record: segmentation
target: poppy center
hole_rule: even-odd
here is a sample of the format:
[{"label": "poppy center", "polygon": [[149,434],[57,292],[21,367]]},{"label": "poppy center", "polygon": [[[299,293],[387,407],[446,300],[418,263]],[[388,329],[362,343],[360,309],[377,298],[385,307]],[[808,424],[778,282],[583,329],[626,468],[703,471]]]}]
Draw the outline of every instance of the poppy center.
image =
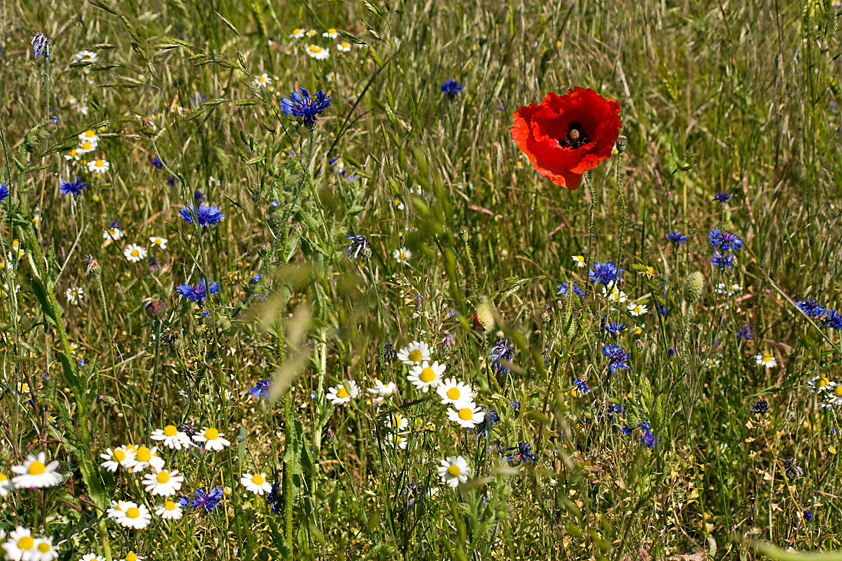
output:
[{"label": "poppy center", "polygon": [[587,144],[590,140],[589,136],[583,127],[582,123],[578,121],[571,121],[566,134],[563,138],[558,140],[560,145],[567,148],[576,149],[583,145]]}]

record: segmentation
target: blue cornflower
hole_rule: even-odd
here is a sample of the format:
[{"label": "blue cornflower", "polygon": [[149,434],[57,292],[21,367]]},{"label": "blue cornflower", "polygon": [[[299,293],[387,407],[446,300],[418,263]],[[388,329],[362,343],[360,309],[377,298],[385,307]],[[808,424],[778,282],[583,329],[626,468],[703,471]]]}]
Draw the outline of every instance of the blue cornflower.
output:
[{"label": "blue cornflower", "polygon": [[189,508],[200,507],[204,508],[206,512],[210,512],[223,498],[223,489],[219,487],[215,486],[209,492],[205,492],[203,488],[198,488],[194,493],[194,499],[186,506]]},{"label": "blue cornflower", "polygon": [[194,214],[200,226],[205,226],[214,224],[224,218],[224,214],[219,209],[216,205],[202,204],[197,210],[192,203],[189,209],[182,207],[180,211],[180,215],[186,223],[193,224]]},{"label": "blue cornflower", "polygon": [[38,31],[34,36],[31,42],[33,49],[33,54],[34,58],[38,58],[44,55],[49,61],[50,57],[50,40],[48,36]]},{"label": "blue cornflower", "polygon": [[590,389],[587,385],[585,381],[580,379],[576,379],[573,383],[574,387],[573,391],[575,395],[580,396],[589,393]]},{"label": "blue cornflower", "polygon": [[721,204],[724,204],[730,201],[734,196],[726,192],[719,192],[714,195],[713,202],[717,202]]},{"label": "blue cornflower", "polygon": [[733,234],[716,228],[708,233],[708,240],[713,249],[717,249],[723,252],[729,252],[734,253],[743,249],[743,243],[741,239]]},{"label": "blue cornflower", "polygon": [[151,163],[156,169],[160,169],[164,167],[167,163],[166,159],[160,159],[156,156],[151,160]]},{"label": "blue cornflower", "polygon": [[203,302],[209,294],[216,294],[220,289],[220,282],[213,282],[209,287],[205,278],[196,285],[192,286],[186,283],[178,286],[176,290],[180,295],[189,300],[192,300],[197,303]]},{"label": "blue cornflower", "polygon": [[644,429],[640,437],[640,441],[648,448],[652,448],[656,445],[657,441],[656,437],[648,429]]},{"label": "blue cornflower", "polygon": [[664,304],[659,303],[656,308],[659,315],[663,317],[665,319],[671,315],[672,311],[667,308]]},{"label": "blue cornflower", "polygon": [[505,374],[510,372],[509,368],[514,354],[514,347],[508,346],[507,341],[499,340],[493,347],[490,355],[492,364],[497,371]]},{"label": "blue cornflower", "polygon": [[589,273],[589,278],[592,282],[600,284],[607,285],[617,282],[622,281],[621,274],[624,270],[619,270],[613,262],[609,261],[601,262],[597,261]]},{"label": "blue cornflower", "polygon": [[316,117],[331,105],[331,96],[325,96],[320,88],[316,95],[311,98],[306,89],[300,87],[300,93],[296,91],[291,92],[290,98],[282,98],[280,109],[286,114],[292,116],[303,118],[303,124],[308,127],[315,127]]},{"label": "blue cornflower", "polygon": [[687,239],[687,236],[682,234],[677,230],[675,230],[671,233],[667,233],[665,237],[676,245],[686,243]]},{"label": "blue cornflower", "polygon": [[200,103],[204,103],[207,99],[205,95],[206,94],[198,93],[198,97],[197,95],[191,96],[191,100],[194,105],[198,105]]},{"label": "blue cornflower", "polygon": [[842,330],[842,314],[836,310],[827,309],[825,317],[822,319],[824,328],[830,328],[838,330]]},{"label": "blue cornflower", "polygon": [[266,502],[271,505],[271,512],[274,514],[278,514],[283,510],[284,496],[280,491],[280,482],[274,480],[271,491],[267,495]]},{"label": "blue cornflower", "polygon": [[505,456],[506,461],[510,462],[514,460],[518,460],[522,462],[531,462],[536,463],[538,460],[536,456],[532,454],[532,446],[525,442],[519,442],[517,446],[513,447],[508,447],[503,450],[510,453]]},{"label": "blue cornflower", "polygon": [[753,339],[753,334],[751,326],[747,325],[738,329],[736,333],[736,336],[739,341],[745,340],[749,340]]},{"label": "blue cornflower", "polygon": [[259,282],[262,278],[262,275],[258,273],[255,273],[251,278],[251,282],[255,283],[255,284]]},{"label": "blue cornflower", "polygon": [[800,300],[795,303],[807,316],[812,317],[819,317],[825,314],[827,308],[819,305],[817,301],[813,299],[809,299],[805,300]]},{"label": "blue cornflower", "polygon": [[627,325],[622,322],[618,323],[614,322],[609,323],[611,324],[603,325],[602,329],[606,331],[609,334],[615,336],[619,335],[621,332],[627,329]]},{"label": "blue cornflower", "polygon": [[446,81],[440,85],[440,90],[451,99],[454,99],[456,95],[462,91],[463,87],[459,85],[457,81],[451,79]]},{"label": "blue cornflower", "polygon": [[521,407],[521,402],[518,400],[514,400],[516,401],[511,402],[511,405],[515,414],[515,417],[518,417],[520,413]]},{"label": "blue cornflower", "polygon": [[60,184],[60,192],[65,195],[69,194],[72,195],[76,195],[80,193],[87,185],[87,183],[83,181],[78,176],[74,182],[70,182],[63,179],[61,179]]},{"label": "blue cornflower", "polygon": [[558,291],[557,295],[560,296],[566,295],[568,292],[568,288],[572,283],[572,292],[580,297],[585,297],[585,292],[575,283],[564,282],[557,285]]},{"label": "blue cornflower", "polygon": [[366,236],[362,235],[350,235],[345,238],[351,240],[351,243],[345,252],[347,254],[353,252],[352,258],[356,259],[359,256],[360,252],[364,252],[370,243]]},{"label": "blue cornflower", "polygon": [[803,513],[803,517],[806,522],[811,522],[813,519],[813,513],[809,510],[805,510]]},{"label": "blue cornflower", "polygon": [[484,436],[487,439],[493,427],[499,420],[499,416],[494,409],[489,409],[485,414],[483,421],[476,426],[473,430],[475,430],[477,434],[477,440]]},{"label": "blue cornflower", "polygon": [[734,262],[735,262],[736,258],[733,254],[729,253],[720,254],[719,252],[715,252],[711,259],[713,265],[724,271],[725,270],[732,267]]},{"label": "blue cornflower", "polygon": [[0,202],[1,202],[6,199],[9,195],[9,190],[8,186],[2,183],[0,183]]},{"label": "blue cornflower", "polygon": [[246,390],[248,394],[255,398],[268,397],[268,391],[270,384],[270,380],[271,379],[267,378],[257,382],[256,387]]},{"label": "blue cornflower", "polygon": [[629,436],[633,431],[634,430],[627,426],[625,426],[620,429],[623,435],[625,436]]},{"label": "blue cornflower", "polygon": [[195,204],[199,204],[207,198],[201,189],[197,189],[196,191],[195,189],[193,196]]},{"label": "blue cornflower", "polygon": [[609,358],[609,363],[608,367],[611,372],[615,372],[618,368],[623,369],[630,369],[629,362],[630,354],[617,345],[609,345],[611,344],[602,346],[602,351],[604,356]]}]

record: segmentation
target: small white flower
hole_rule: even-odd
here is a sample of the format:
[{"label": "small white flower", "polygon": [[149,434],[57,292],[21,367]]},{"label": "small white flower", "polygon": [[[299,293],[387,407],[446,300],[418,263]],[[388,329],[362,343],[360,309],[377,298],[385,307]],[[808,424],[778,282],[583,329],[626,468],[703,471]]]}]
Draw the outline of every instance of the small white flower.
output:
[{"label": "small white flower", "polygon": [[67,299],[70,303],[74,304],[81,301],[84,297],[84,290],[79,287],[73,287],[67,289],[65,294]]},{"label": "small white flower", "polygon": [[721,361],[720,359],[716,358],[708,358],[706,362],[706,366],[708,369],[712,369],[719,365]]},{"label": "small white flower", "polygon": [[573,255],[572,258],[575,265],[579,268],[584,268],[586,265],[586,261],[584,256],[580,255]]},{"label": "small white flower", "polygon": [[409,440],[398,434],[388,434],[386,440],[388,445],[393,448],[406,449]]},{"label": "small white flower", "polygon": [[184,480],[184,476],[179,474],[177,470],[161,470],[156,472],[145,474],[143,481],[146,491],[153,495],[170,496],[175,494],[181,487]]},{"label": "small white flower", "polygon": [[317,34],[318,33],[314,30],[308,30],[305,34],[309,37],[315,37]]},{"label": "small white flower", "polygon": [[200,443],[204,442],[207,450],[220,451],[230,445],[230,441],[224,438],[222,434],[217,430],[218,429],[205,427],[202,432],[193,435],[193,440]]},{"label": "small white flower", "polygon": [[451,456],[441,461],[441,466],[437,468],[439,476],[442,480],[442,484],[447,484],[454,488],[461,483],[465,483],[470,472],[467,460],[461,456]]},{"label": "small white flower", "polygon": [[399,199],[396,199],[393,201],[398,210],[402,210],[401,211],[405,209],[405,206],[403,202]]},{"label": "small white flower", "polygon": [[635,317],[643,315],[647,313],[648,309],[646,305],[640,304],[630,303],[628,306],[628,310],[630,315]]},{"label": "small white flower", "polygon": [[88,142],[95,146],[98,144],[99,138],[95,131],[91,130],[87,130],[79,135],[78,136],[79,141],[83,143]]},{"label": "small white flower", "polygon": [[144,248],[136,244],[129,244],[124,250],[124,257],[131,262],[137,262],[141,260],[146,258],[147,254],[147,250]]},{"label": "small white flower", "polygon": [[171,449],[177,450],[186,449],[190,447],[192,443],[190,437],[184,432],[180,431],[173,425],[168,425],[161,429],[157,429],[153,431],[150,437],[152,440],[159,441],[163,441],[163,445]]},{"label": "small white flower", "polygon": [[328,393],[326,394],[326,398],[335,405],[345,404],[356,398],[359,393],[359,389],[355,381],[352,380],[343,382],[335,387],[329,387]]},{"label": "small white flower", "polygon": [[166,245],[168,241],[166,238],[157,237],[153,236],[149,238],[149,240],[153,247],[158,247],[163,250],[166,250]]},{"label": "small white flower", "polygon": [[92,152],[92,151],[96,150],[98,146],[96,142],[93,142],[89,140],[83,140],[80,144],[75,150],[77,155],[81,155]]},{"label": "small white flower", "polygon": [[426,361],[418,365],[414,366],[406,378],[415,386],[417,390],[427,393],[430,388],[435,388],[441,383],[442,377],[446,367],[445,364],[441,364],[436,361],[431,365]]},{"label": "small white flower", "polygon": [[19,561],[32,559],[35,553],[35,541],[31,534],[31,530],[18,526],[14,531],[10,532],[8,541],[2,546],[6,553],[6,559],[12,561]]},{"label": "small white flower", "polygon": [[157,446],[150,449],[144,445],[139,447],[129,446],[126,450],[133,452],[135,462],[132,469],[133,472],[138,472],[150,467],[155,470],[161,470],[164,466],[164,461],[161,457],[157,455]]},{"label": "small white flower", "polygon": [[103,239],[108,240],[120,240],[123,236],[123,231],[119,228],[110,228],[103,231]]},{"label": "small white flower", "polygon": [[272,81],[266,73],[256,76],[252,83],[256,87],[262,88],[272,83]]},{"label": "small white flower", "polygon": [[132,551],[129,551],[126,555],[121,561],[141,561],[146,558],[137,555],[137,554]]},{"label": "small white flower", "polygon": [[84,50],[79,52],[75,56],[75,62],[85,62],[92,63],[97,62],[98,58],[97,54],[93,52]]},{"label": "small white flower", "polygon": [[769,353],[764,351],[764,352],[756,356],[756,361],[758,365],[762,365],[768,368],[776,367],[776,359]]},{"label": "small white flower", "polygon": [[308,56],[317,60],[324,60],[329,58],[329,49],[325,49],[321,47],[314,45],[310,45],[307,49]]},{"label": "small white flower", "polygon": [[616,287],[613,287],[611,293],[608,293],[607,286],[602,286],[602,293],[603,297],[615,304],[621,304],[627,302],[627,297],[626,293]]},{"label": "small white flower", "polygon": [[91,553],[84,555],[81,559],[81,561],[105,561],[105,557],[103,557],[93,553]]},{"label": "small white flower", "polygon": [[349,52],[350,50],[350,43],[348,42],[343,42],[336,45],[336,49],[341,52]]},{"label": "small white flower", "polygon": [[5,498],[8,494],[8,492],[14,489],[12,482],[5,474],[0,473],[0,497]]},{"label": "small white flower", "polygon": [[182,508],[179,504],[167,499],[163,504],[154,507],[156,508],[155,514],[166,520],[177,520],[183,517],[183,513]]},{"label": "small white flower", "polygon": [[264,473],[255,474],[253,475],[247,473],[243,475],[240,481],[243,486],[249,491],[253,493],[261,496],[267,493],[271,492],[272,486],[266,479],[266,474]]},{"label": "small white flower", "polygon": [[837,384],[830,381],[827,377],[821,376],[817,376],[808,381],[807,384],[811,391],[815,393],[823,393],[828,391],[834,388]]},{"label": "small white flower", "polygon": [[90,172],[99,174],[104,173],[110,169],[110,165],[108,161],[101,159],[96,159],[88,162],[87,167]]},{"label": "small white flower", "polygon": [[449,409],[446,414],[450,420],[457,423],[463,428],[473,428],[484,420],[485,414],[480,407],[471,402],[463,402],[457,405],[458,409]]},{"label": "small white flower", "polygon": [[409,420],[398,412],[396,412],[389,415],[385,423],[386,427],[394,431],[402,430],[409,426]]},{"label": "small white flower", "polygon": [[401,248],[393,252],[393,256],[397,261],[398,263],[407,264],[411,256],[411,252],[406,248]]},{"label": "small white flower", "polygon": [[830,400],[836,405],[842,405],[842,384],[835,383],[832,389],[827,392],[829,401]]},{"label": "small white flower", "polygon": [[291,38],[303,38],[305,34],[304,30],[300,28],[295,28],[297,29],[294,29],[291,35],[288,36]]},{"label": "small white flower", "polygon": [[112,472],[116,472],[119,467],[128,468],[133,467],[136,463],[134,450],[130,451],[124,446],[122,446],[113,450],[109,447],[100,457],[106,461],[101,464],[101,466]]},{"label": "small white flower", "polygon": [[442,403],[446,405],[453,404],[459,410],[459,405],[465,402],[473,402],[474,396],[474,392],[470,386],[453,378],[450,378],[443,381],[437,388],[437,392],[442,399]]},{"label": "small white flower", "polygon": [[338,36],[338,32],[335,28],[331,28],[329,29],[321,35],[327,38],[337,38]]},{"label": "small white flower", "polygon": [[398,359],[405,364],[412,366],[430,360],[430,349],[426,342],[422,342],[414,341],[399,351],[397,355]]},{"label": "small white flower", "polygon": [[335,72],[329,72],[326,77],[328,82],[334,82],[336,78],[336,76]]},{"label": "small white flower", "polygon": [[58,558],[58,551],[53,547],[52,538],[48,537],[35,539],[33,554],[28,558],[32,561],[52,561]]},{"label": "small white flower", "polygon": [[145,505],[136,503],[131,501],[120,501],[120,510],[122,513],[119,517],[114,519],[117,523],[124,527],[136,529],[142,529],[147,527],[151,521],[151,515]]},{"label": "small white flower", "polygon": [[79,161],[80,157],[78,150],[74,148],[67,153],[69,154],[65,154],[64,158],[69,161]]},{"label": "small white flower", "polygon": [[388,384],[384,384],[378,379],[374,379],[374,387],[367,389],[367,393],[368,392],[379,397],[386,397],[394,394],[397,392],[397,388],[394,382],[389,382]]},{"label": "small white flower", "polygon": [[57,472],[59,461],[53,461],[48,464],[46,462],[46,454],[43,452],[39,452],[37,457],[31,454],[27,456],[27,460],[21,465],[13,466],[12,471],[18,475],[13,478],[12,482],[16,488],[42,488],[55,486],[62,481],[62,476]]}]

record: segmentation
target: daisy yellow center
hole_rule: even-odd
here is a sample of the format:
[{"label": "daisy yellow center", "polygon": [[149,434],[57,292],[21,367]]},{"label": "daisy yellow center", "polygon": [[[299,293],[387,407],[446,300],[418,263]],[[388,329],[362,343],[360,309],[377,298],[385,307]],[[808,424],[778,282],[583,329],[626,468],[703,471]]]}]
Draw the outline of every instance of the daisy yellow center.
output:
[{"label": "daisy yellow center", "polygon": [[139,251],[136,249],[132,249],[131,252],[131,256],[134,257],[138,257],[139,255]]},{"label": "daisy yellow center", "polygon": [[41,462],[36,460],[31,463],[28,468],[28,475],[40,475],[44,473],[46,468],[45,464]]},{"label": "daisy yellow center", "polygon": [[322,48],[317,46],[310,46],[309,48],[310,52],[317,53],[318,53],[322,52]]},{"label": "daisy yellow center", "polygon": [[104,163],[103,164],[103,160],[98,159],[97,161],[96,159],[95,166],[98,167],[103,167]]},{"label": "daisy yellow center", "polygon": [[295,28],[297,29],[294,29],[293,34],[299,34],[303,31],[299,28]]},{"label": "daisy yellow center", "polygon": [[641,309],[639,306],[635,306],[634,311],[636,313],[640,313]]},{"label": "daisy yellow center", "polygon": [[177,428],[173,425],[169,425],[164,428],[164,432],[165,436],[170,437],[175,436],[177,433]]},{"label": "daisy yellow center", "polygon": [[768,353],[764,353],[762,356],[763,363],[764,362],[769,362],[771,359],[771,355]]},{"label": "daisy yellow center", "polygon": [[350,44],[348,42],[344,42],[340,45],[343,46],[341,47],[346,49],[350,47]]},{"label": "daisy yellow center", "polygon": [[91,150],[92,149],[92,145],[89,141],[85,141],[83,144],[83,149],[87,150]]},{"label": "daisy yellow center", "polygon": [[169,482],[170,478],[169,474],[165,471],[160,471],[156,476],[157,482],[160,484],[165,484]]},{"label": "daisy yellow center", "polygon": [[403,420],[401,416],[399,415],[395,415],[392,419],[392,425],[395,426],[399,426],[401,425]]},{"label": "daisy yellow center", "polygon": [[112,455],[113,459],[119,462],[121,462],[125,460],[126,456],[125,452],[121,450],[115,450]]},{"label": "daisy yellow center", "polygon": [[262,76],[261,75],[258,79],[258,81],[262,83],[263,82],[266,80],[266,77]]},{"label": "daisy yellow center", "polygon": [[343,399],[349,396],[348,392],[344,387],[340,387],[337,392],[336,394],[338,398]]},{"label": "daisy yellow center", "polygon": [[470,408],[461,408],[459,411],[458,415],[460,419],[468,421],[468,420],[472,420],[473,416],[473,410]]},{"label": "daisy yellow center", "polygon": [[148,462],[152,459],[152,454],[150,450],[145,446],[141,446],[137,452],[137,460],[140,462]]},{"label": "daisy yellow center", "polygon": [[575,259],[580,263],[584,263],[584,261],[585,261],[583,256],[576,256]]},{"label": "daisy yellow center", "polygon": [[253,476],[252,475],[251,480],[252,482],[257,485],[262,485],[264,482],[264,478],[259,474],[257,474]]},{"label": "daisy yellow center", "polygon": [[49,543],[45,542],[41,542],[37,547],[37,550],[42,553],[46,553],[50,551],[51,548]]},{"label": "daisy yellow center", "polygon": [[827,378],[821,378],[818,382],[817,386],[820,388],[822,388],[828,385],[829,385],[829,379]]},{"label": "daisy yellow center", "polygon": [[417,349],[414,349],[409,353],[408,358],[413,361],[421,361],[423,357],[423,355],[421,351]]},{"label": "daisy yellow center", "polygon": [[842,398],[842,385],[838,385],[834,390],[834,393],[836,397]]},{"label": "daisy yellow center", "polygon": [[164,505],[163,505],[165,510],[170,511],[171,511],[175,510],[176,506],[174,502],[172,501],[165,501]]},{"label": "daisy yellow center", "polygon": [[333,28],[329,28],[331,29],[328,29],[328,33],[333,34],[334,34],[338,31],[337,30]]},{"label": "daisy yellow center", "polygon": [[8,477],[4,474],[0,473],[0,482],[2,482],[8,480]]},{"label": "daisy yellow center", "polygon": [[126,510],[126,517],[130,518],[131,519],[135,519],[139,517],[140,516],[140,512],[138,508],[136,507],[131,507]]},{"label": "daisy yellow center", "polygon": [[458,400],[461,395],[461,393],[458,388],[454,387],[447,390],[446,394],[449,399],[454,400]]},{"label": "daisy yellow center", "polygon": [[125,557],[125,561],[136,561],[138,560],[138,556],[133,552],[129,552]]},{"label": "daisy yellow center", "polygon": [[452,477],[456,477],[460,475],[461,471],[458,465],[450,465],[447,470],[447,473]]},{"label": "daisy yellow center", "polygon": [[[89,130],[85,132],[85,136],[88,138],[92,138],[96,135],[95,134],[92,130]],[[86,55],[86,58],[90,58],[90,57]]]},{"label": "daisy yellow center", "polygon": [[419,377],[422,382],[429,383],[436,379],[436,374],[434,370],[430,367],[425,367],[422,371]]},{"label": "daisy yellow center", "polygon": [[78,154],[77,150],[76,149],[72,149],[70,152],[70,154],[72,157],[76,157]]},{"label": "daisy yellow center", "polygon": [[33,548],[34,543],[34,539],[30,536],[24,536],[17,541],[17,547],[22,550],[27,551]]},{"label": "daisy yellow center", "polygon": [[208,440],[215,440],[219,437],[219,433],[217,429],[216,429],[210,428],[212,429],[207,429],[204,433],[205,438]]}]

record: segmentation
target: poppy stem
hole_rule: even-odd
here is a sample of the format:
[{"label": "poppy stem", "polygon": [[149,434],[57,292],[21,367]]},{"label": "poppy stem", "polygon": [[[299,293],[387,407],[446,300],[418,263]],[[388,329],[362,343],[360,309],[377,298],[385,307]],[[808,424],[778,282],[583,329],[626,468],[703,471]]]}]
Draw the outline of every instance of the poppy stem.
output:
[{"label": "poppy stem", "polygon": [[619,193],[620,202],[622,213],[622,220],[620,225],[618,243],[618,252],[616,262],[618,267],[621,262],[624,246],[624,235],[627,219],[627,210],[624,192],[620,184],[620,171],[622,164],[622,152],[618,153],[617,163],[615,171],[615,187]]},{"label": "poppy stem", "polygon": [[[589,174],[587,172],[583,175],[590,200],[590,204],[588,228],[588,246],[586,262],[586,275],[589,275],[592,254],[592,250],[594,234],[595,199],[590,181]],[[585,292],[587,295],[589,284],[585,283]]]}]

